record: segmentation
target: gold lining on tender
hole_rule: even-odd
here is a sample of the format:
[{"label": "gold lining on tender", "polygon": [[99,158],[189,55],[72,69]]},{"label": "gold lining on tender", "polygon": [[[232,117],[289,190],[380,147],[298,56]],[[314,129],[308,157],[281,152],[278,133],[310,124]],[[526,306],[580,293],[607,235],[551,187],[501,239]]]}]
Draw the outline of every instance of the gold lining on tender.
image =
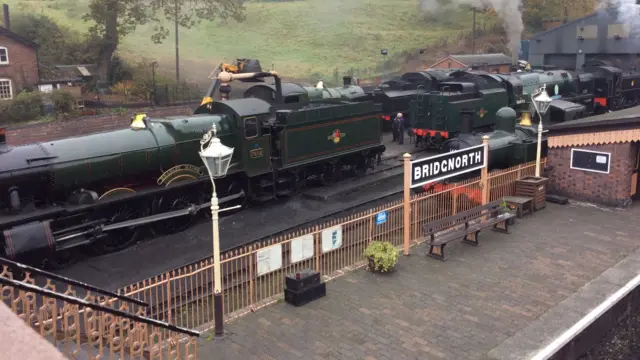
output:
[{"label": "gold lining on tender", "polygon": [[606,131],[593,133],[572,134],[566,135],[549,135],[548,142],[548,146],[552,148],[557,147],[573,146],[596,145],[631,142],[634,141],[640,141],[640,129],[631,129],[627,130]]}]

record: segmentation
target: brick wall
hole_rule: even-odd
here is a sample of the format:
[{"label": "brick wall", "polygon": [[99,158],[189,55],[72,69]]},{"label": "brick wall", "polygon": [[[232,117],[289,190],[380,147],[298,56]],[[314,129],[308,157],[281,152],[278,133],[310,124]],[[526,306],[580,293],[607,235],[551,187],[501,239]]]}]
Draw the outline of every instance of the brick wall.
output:
[{"label": "brick wall", "polygon": [[567,196],[578,200],[618,207],[626,207],[630,205],[631,177],[636,157],[636,147],[630,143],[598,145],[579,147],[579,149],[606,152],[611,153],[611,165],[609,174],[570,169],[571,147],[548,148],[548,164],[553,167],[549,173],[549,183],[548,188],[550,193]]},{"label": "brick wall", "polygon": [[39,82],[39,78],[37,60],[37,54],[35,49],[31,47],[4,36],[0,35],[0,45],[7,48],[9,60],[9,65],[0,65],[0,78],[12,80],[13,97],[23,88],[29,86],[35,87]]},{"label": "brick wall", "polygon": [[56,140],[68,137],[83,135],[99,132],[125,128],[129,126],[131,118],[135,113],[144,112],[150,117],[157,117],[183,115],[188,115],[192,114],[196,106],[191,107],[183,106],[169,107],[150,109],[138,109],[125,115],[108,115],[86,116],[67,121],[58,121],[49,123],[31,124],[7,128],[7,143],[14,146],[39,142]]}]

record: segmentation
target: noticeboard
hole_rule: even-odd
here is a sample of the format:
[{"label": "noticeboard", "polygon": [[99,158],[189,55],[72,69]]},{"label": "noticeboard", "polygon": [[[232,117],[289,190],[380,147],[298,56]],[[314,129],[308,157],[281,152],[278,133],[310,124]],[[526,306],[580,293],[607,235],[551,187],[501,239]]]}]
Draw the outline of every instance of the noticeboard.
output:
[{"label": "noticeboard", "polygon": [[611,153],[571,148],[571,154],[570,169],[609,174],[610,172]]},{"label": "noticeboard", "polygon": [[485,144],[475,146],[430,157],[411,161],[411,188],[417,187],[429,183],[442,180],[486,167]]},{"label": "noticeboard", "polygon": [[260,276],[279,269],[282,267],[282,244],[278,244],[266,248],[260,249],[257,253],[257,275]]},{"label": "noticeboard", "polygon": [[313,234],[308,234],[303,236],[292,239],[291,242],[290,254],[291,258],[291,264],[295,263],[311,258],[314,254],[314,238]]},{"label": "noticeboard", "polygon": [[342,246],[342,226],[338,225],[328,229],[323,230],[321,234],[321,238],[322,252],[325,253],[336,249]]}]

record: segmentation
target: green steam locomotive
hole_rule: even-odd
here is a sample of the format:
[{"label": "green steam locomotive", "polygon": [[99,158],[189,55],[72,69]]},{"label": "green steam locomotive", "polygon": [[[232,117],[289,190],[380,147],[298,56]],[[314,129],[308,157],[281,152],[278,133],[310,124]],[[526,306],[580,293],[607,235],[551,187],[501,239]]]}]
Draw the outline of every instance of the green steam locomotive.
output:
[{"label": "green steam locomotive", "polygon": [[189,226],[198,212],[209,207],[210,181],[198,153],[201,137],[215,125],[222,143],[235,149],[227,177],[215,181],[221,203],[245,204],[250,201],[264,201],[293,193],[310,182],[328,183],[348,173],[361,175],[374,165],[386,148],[381,144],[380,106],[370,101],[343,101],[344,94],[312,99],[284,89],[276,72],[235,73],[221,72],[218,77],[224,86],[233,80],[275,78],[272,94],[263,99],[248,93],[248,98],[205,103],[191,116],[150,119],[143,115],[133,118],[130,128],[43,143],[13,147],[6,144],[4,130],[0,130],[0,234],[6,256],[37,264],[44,260],[52,267],[64,266],[78,258],[77,250],[101,253],[120,250],[138,241],[148,226],[156,233],[178,233]]}]

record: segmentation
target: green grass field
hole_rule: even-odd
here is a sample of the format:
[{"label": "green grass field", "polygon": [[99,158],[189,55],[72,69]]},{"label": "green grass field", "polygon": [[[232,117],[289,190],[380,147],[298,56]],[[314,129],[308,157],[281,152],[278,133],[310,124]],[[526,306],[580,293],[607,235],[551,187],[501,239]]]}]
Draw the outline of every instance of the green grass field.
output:
[{"label": "green grass field", "polygon": [[[436,26],[428,24],[422,17],[417,0],[301,0],[284,2],[247,2],[247,19],[242,23],[203,22],[193,29],[180,29],[181,71],[185,77],[206,78],[217,62],[241,57],[259,59],[265,68],[271,68],[272,63],[282,75],[303,78],[311,76],[332,76],[334,68],[344,72],[351,68],[360,70],[360,74],[370,73],[383,62],[380,49],[387,48],[390,59],[404,51],[413,51],[443,37],[457,36],[461,30],[469,31],[471,27],[471,12],[459,12],[449,15],[446,25]],[[23,12],[41,12],[74,29],[84,30],[90,25],[81,19],[87,8],[87,0],[3,0],[10,5],[12,14]],[[156,45],[151,42],[152,26],[146,24],[124,39],[118,53],[129,61],[141,57],[158,60],[162,69],[170,71],[175,68],[175,59],[173,34],[162,44]],[[485,21],[480,15],[478,22]]]}]

